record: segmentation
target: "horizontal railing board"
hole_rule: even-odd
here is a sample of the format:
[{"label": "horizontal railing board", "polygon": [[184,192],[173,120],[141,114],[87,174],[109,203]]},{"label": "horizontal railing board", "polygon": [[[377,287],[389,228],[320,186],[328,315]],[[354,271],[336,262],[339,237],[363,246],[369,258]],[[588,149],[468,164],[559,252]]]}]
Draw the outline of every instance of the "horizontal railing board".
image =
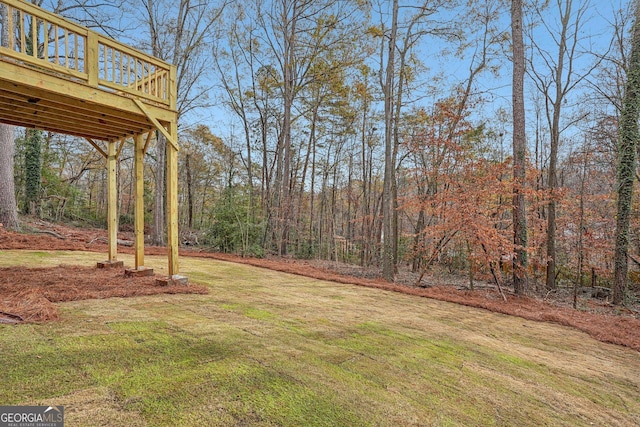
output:
[{"label": "horizontal railing board", "polygon": [[99,34],[29,3],[16,0],[0,0],[0,7],[7,8],[6,19],[1,23],[3,31],[9,31],[10,35],[5,46],[0,46],[0,60],[9,60],[22,62],[27,66],[40,67],[41,72],[54,73],[59,77],[67,76],[74,81],[79,80],[93,87],[108,91],[115,91],[172,108],[175,104],[175,83],[170,80],[175,77],[175,68],[166,62],[105,36]]}]

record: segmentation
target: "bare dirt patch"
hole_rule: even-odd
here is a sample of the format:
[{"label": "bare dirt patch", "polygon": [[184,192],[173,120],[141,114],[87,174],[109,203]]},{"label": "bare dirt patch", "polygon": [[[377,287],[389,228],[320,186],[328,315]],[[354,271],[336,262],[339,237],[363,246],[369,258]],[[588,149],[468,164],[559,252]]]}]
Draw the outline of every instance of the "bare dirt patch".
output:
[{"label": "bare dirt patch", "polygon": [[[583,309],[576,310],[568,306],[565,300],[548,300],[532,297],[517,297],[507,291],[507,302],[503,301],[498,292],[490,287],[484,287],[473,291],[463,289],[454,281],[434,276],[426,278],[427,288],[413,286],[410,278],[400,276],[400,283],[389,283],[376,276],[375,272],[367,271],[343,264],[289,259],[267,259],[245,258],[234,255],[206,252],[190,249],[181,249],[181,255],[186,256],[208,258],[240,263],[334,282],[363,286],[456,303],[532,320],[557,323],[584,331],[600,341],[623,345],[640,351],[640,319],[637,311],[613,306],[599,300],[589,299],[583,301]],[[31,230],[31,234],[14,233],[0,227],[0,249],[26,249],[106,251],[106,231],[99,229],[82,229],[38,221],[27,223],[26,231]],[[39,303],[46,305],[41,298],[28,299],[26,294],[14,299],[14,306],[19,302],[24,306],[37,311]],[[123,286],[122,277],[104,277],[107,281],[112,280],[115,293],[129,286]],[[166,248],[147,246],[145,252],[150,255],[166,255]],[[76,273],[67,271],[67,286],[74,286]],[[91,278],[107,273],[89,268],[86,273]],[[131,233],[120,233],[118,237],[124,241],[132,239]],[[133,247],[121,246],[119,252],[132,253]],[[18,272],[24,279],[25,285],[31,276]],[[36,277],[33,281],[36,289],[40,280]],[[0,287],[0,295],[4,296],[5,290]],[[89,296],[86,298],[100,298],[100,296]],[[0,298],[0,311],[5,311],[2,307]],[[34,235],[32,229],[38,229]],[[137,278],[142,282],[146,278]],[[5,274],[0,271],[0,278]]]}]

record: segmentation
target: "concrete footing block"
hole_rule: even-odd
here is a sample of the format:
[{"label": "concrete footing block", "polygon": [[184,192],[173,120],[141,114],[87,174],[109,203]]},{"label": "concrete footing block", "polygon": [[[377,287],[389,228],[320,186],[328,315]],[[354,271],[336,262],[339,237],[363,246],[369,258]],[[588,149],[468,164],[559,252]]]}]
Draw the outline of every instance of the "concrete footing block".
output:
[{"label": "concrete footing block", "polygon": [[125,269],[125,276],[128,277],[141,277],[152,276],[154,275],[154,271],[152,268],[140,267],[137,269]]},{"label": "concrete footing block", "polygon": [[186,276],[178,275],[174,275],[170,277],[164,277],[156,279],[156,285],[162,286],[183,285],[187,285],[188,283],[188,279]]},{"label": "concrete footing block", "polygon": [[110,261],[106,260],[108,261],[97,262],[97,268],[123,268],[124,264],[123,265],[123,261]]}]

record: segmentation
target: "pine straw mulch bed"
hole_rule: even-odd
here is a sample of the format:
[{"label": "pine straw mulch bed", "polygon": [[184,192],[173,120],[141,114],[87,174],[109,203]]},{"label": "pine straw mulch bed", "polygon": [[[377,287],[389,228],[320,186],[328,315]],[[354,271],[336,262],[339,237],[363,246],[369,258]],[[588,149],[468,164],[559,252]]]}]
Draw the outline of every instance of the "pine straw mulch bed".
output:
[{"label": "pine straw mulch bed", "polygon": [[[234,255],[186,250],[180,250],[183,256],[207,258],[245,264],[298,275],[347,284],[351,284],[445,301],[536,321],[551,322],[578,329],[601,341],[625,346],[640,351],[640,320],[634,312],[609,306],[595,301],[587,301],[587,305],[594,308],[582,311],[547,301],[531,297],[519,297],[507,292],[507,302],[503,301],[499,294],[492,289],[460,290],[454,286],[441,284],[437,278],[431,278],[428,288],[420,288],[406,284],[390,283],[380,278],[372,278],[341,274],[330,263],[316,264],[306,261],[287,259],[267,259],[245,258]],[[26,249],[106,251],[104,230],[93,229],[89,230],[70,228],[57,224],[41,223],[63,238],[59,238],[50,235],[14,233],[0,227],[0,249]],[[148,255],[166,255],[166,248],[149,246],[145,251]],[[113,277],[114,286],[119,289],[123,287],[122,277]],[[87,268],[87,274],[91,277],[103,273],[95,269]],[[133,248],[119,247],[120,252],[131,253]],[[66,266],[67,286],[71,283],[71,275]],[[126,233],[120,233],[119,238],[126,239],[130,236]],[[30,306],[23,295],[23,305]],[[4,294],[4,289],[0,286],[0,295]],[[0,270],[0,277],[5,273]],[[0,297],[0,311],[4,311],[1,306]],[[35,301],[34,308],[39,304]],[[29,279],[25,276],[25,282]]]},{"label": "pine straw mulch bed", "polygon": [[95,267],[73,266],[42,268],[8,267],[0,269],[0,323],[39,322],[55,320],[59,317],[57,302],[116,297],[129,297],[146,295],[186,293],[205,294],[209,292],[206,287],[192,284],[163,286],[156,285],[154,276],[140,277],[126,277],[121,269],[100,269]]}]

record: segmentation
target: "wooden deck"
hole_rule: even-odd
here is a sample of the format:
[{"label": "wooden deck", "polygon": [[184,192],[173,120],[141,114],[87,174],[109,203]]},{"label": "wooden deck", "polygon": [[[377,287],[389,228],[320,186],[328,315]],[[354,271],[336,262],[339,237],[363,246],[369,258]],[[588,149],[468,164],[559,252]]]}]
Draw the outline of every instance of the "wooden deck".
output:
[{"label": "wooden deck", "polygon": [[[115,160],[120,151],[116,148],[127,138],[133,138],[136,146],[136,160],[141,164],[151,133],[158,129],[167,139],[167,225],[170,278],[178,274],[177,253],[177,150],[176,71],[174,66],[23,1],[17,0],[0,0],[0,111],[0,122],[82,137],[94,146],[105,158],[111,181],[115,182]],[[117,229],[115,189],[111,188],[109,220],[110,241],[109,260],[115,262],[116,252],[115,234]],[[143,269],[144,251],[143,243],[142,204],[136,214],[137,224],[136,269]],[[136,167],[137,179],[141,185],[143,167]]]}]

